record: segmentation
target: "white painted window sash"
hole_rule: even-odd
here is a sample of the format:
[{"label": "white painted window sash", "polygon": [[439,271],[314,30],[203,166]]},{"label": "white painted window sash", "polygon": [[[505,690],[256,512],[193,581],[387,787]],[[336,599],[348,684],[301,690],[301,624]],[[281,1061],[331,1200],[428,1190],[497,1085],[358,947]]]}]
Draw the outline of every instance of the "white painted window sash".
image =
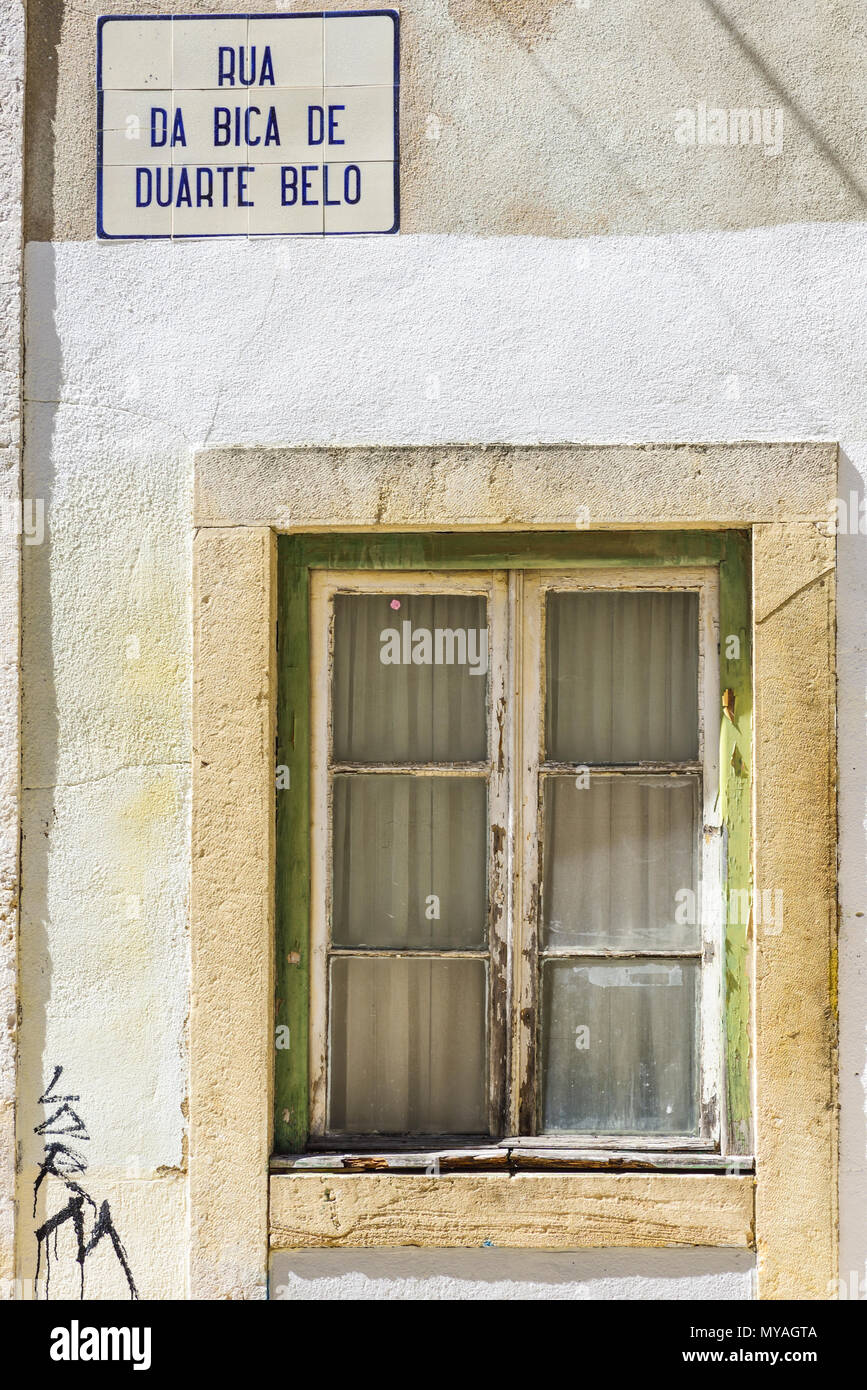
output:
[{"label": "white painted window sash", "polygon": [[[487,1022],[488,1026],[488,1117],[491,1137],[501,1135],[505,1082],[504,1059],[509,1012],[507,963],[508,947],[507,879],[508,761],[505,748],[507,617],[507,578],[504,572],[312,571],[311,580],[311,827],[310,1136],[347,1147],[364,1139],[345,1135],[328,1136],[327,1121],[329,1110],[328,1022],[329,960],[333,955],[459,958],[488,960]],[[473,951],[331,949],[330,930],[332,902],[331,843],[333,775],[340,771],[362,771],[369,774],[409,772],[416,776],[482,776],[488,781],[488,950]],[[396,593],[482,595],[487,599],[489,645],[488,698],[488,757],[484,763],[337,763],[332,759],[331,680],[333,661],[334,596],[339,593],[390,595]]]},{"label": "white painted window sash", "polygon": [[[548,592],[570,590],[666,591],[691,589],[699,597],[699,756],[695,764],[663,762],[589,767],[593,776],[645,775],[656,770],[675,776],[690,772],[701,775],[702,821],[698,905],[702,936],[700,976],[700,1133],[695,1136],[611,1135],[580,1132],[545,1136],[544,1144],[636,1150],[689,1149],[719,1150],[722,1141],[723,1031],[723,930],[721,864],[722,833],[718,793],[719,781],[719,619],[718,572],[713,566],[636,569],[630,566],[568,571],[531,570],[513,577],[510,597],[514,622],[511,650],[516,686],[523,693],[514,730],[514,767],[519,768],[514,809],[516,845],[521,846],[520,865],[513,877],[513,917],[517,933],[512,952],[516,967],[513,987],[520,1002],[515,1014],[510,1093],[509,1129],[518,1144],[539,1132],[540,960],[538,937],[541,870],[540,816],[542,772],[572,771],[576,765],[544,761],[545,677],[545,603]],[[546,950],[545,955],[601,957],[600,949]],[[617,952],[625,958],[653,955],[690,956],[686,951],[661,952],[648,949]]]},{"label": "white painted window sash", "polygon": [[[368,571],[312,571],[311,578],[311,830],[310,1137],[336,1148],[354,1146],[345,1135],[328,1136],[328,980],[330,955],[332,778],[336,772],[359,770],[360,766],[331,760],[331,685],[334,595],[338,593],[432,593],[485,594],[489,604],[488,760],[483,763],[363,764],[365,772],[407,772],[419,776],[484,776],[489,781],[489,952],[460,954],[488,956],[488,1050],[490,1135],[506,1144],[653,1151],[719,1151],[725,1126],[720,1124],[723,1105],[723,926],[721,870],[722,839],[719,800],[718,572],[710,567],[616,568],[512,572]],[[617,776],[663,771],[675,775],[693,772],[701,776],[703,817],[699,881],[699,910],[702,927],[700,1014],[701,1131],[697,1136],[538,1134],[539,978],[538,924],[540,869],[539,817],[541,773],[572,770],[572,765],[542,762],[545,689],[544,618],[546,593],[561,589],[692,590],[699,595],[699,757],[695,763],[661,763],[592,767],[592,775]],[[623,956],[688,956],[689,952],[623,951]],[[570,956],[603,954],[569,949]],[[389,954],[351,950],[349,954]]]}]

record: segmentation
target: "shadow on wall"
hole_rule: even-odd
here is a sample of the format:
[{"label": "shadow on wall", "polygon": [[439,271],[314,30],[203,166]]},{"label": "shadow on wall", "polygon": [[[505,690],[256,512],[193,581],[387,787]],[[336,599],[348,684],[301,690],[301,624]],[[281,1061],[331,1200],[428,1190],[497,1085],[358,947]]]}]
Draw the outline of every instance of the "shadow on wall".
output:
[{"label": "shadow on wall", "polygon": [[[42,544],[22,547],[22,798],[20,943],[19,977],[21,994],[18,1058],[17,1139],[19,1157],[17,1243],[17,1269],[25,1281],[35,1277],[38,1249],[35,1232],[50,1216],[54,1201],[47,1184],[35,1191],[45,1141],[35,1132],[45,1117],[39,1101],[53,1074],[44,1056],[48,1009],[52,991],[52,963],[48,926],[48,880],[52,830],[56,819],[54,800],[58,744],[57,694],[55,684],[51,586],[52,516],[57,487],[52,464],[57,404],[62,388],[63,369],[60,340],[53,326],[56,303],[55,261],[50,257],[51,283],[44,276],[40,288],[46,311],[42,313],[40,355],[54,366],[49,376],[42,370],[47,403],[36,407],[30,400],[28,359],[24,363],[24,435],[22,492],[25,497],[44,501],[45,529]],[[32,227],[52,218],[56,169],[53,129],[57,107],[60,48],[65,6],[48,0],[28,3],[28,48],[25,119],[25,245],[32,237]],[[38,768],[33,758],[38,743]]]}]

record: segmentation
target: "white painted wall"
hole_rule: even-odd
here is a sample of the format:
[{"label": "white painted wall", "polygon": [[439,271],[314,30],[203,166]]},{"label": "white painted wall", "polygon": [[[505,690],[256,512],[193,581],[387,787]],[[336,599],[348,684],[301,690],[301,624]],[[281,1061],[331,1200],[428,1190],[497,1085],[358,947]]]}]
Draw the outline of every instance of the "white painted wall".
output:
[{"label": "white painted wall", "polygon": [[23,0],[9,0],[0,10],[0,1300],[10,1297],[14,1275],[15,1100],[16,1088],[19,798],[20,783],[19,752],[20,551],[21,403],[22,271],[23,108],[25,64],[25,17]]},{"label": "white painted wall", "polygon": [[[40,1149],[31,1135],[42,1078],[62,1062],[91,1129],[91,1181],[122,1192],[126,1241],[145,1294],[181,1293],[184,1231],[180,1109],[185,1087],[187,816],[189,740],[190,449],[206,444],[482,441],[638,441],[824,438],[844,443],[844,494],[867,480],[864,380],[867,231],[863,225],[801,224],[751,231],[569,240],[422,236],[370,240],[30,245],[27,257],[27,435],[25,493],[48,498],[49,541],[25,551],[25,704],[22,1099],[26,1191]],[[841,1270],[867,1272],[867,1127],[864,1084],[867,983],[865,854],[867,618],[867,536],[840,542],[841,1001],[843,1122]],[[616,1269],[629,1298],[645,1278],[676,1280],[677,1296],[742,1296],[744,1270],[663,1251],[652,1274],[645,1254]],[[334,1292],[388,1274],[323,1254],[333,1262]],[[549,1276],[505,1262],[496,1278],[541,1287]],[[583,1297],[599,1275],[578,1260],[565,1283]],[[401,1254],[394,1261],[392,1294],[415,1277]],[[437,1279],[479,1282],[470,1261],[467,1272],[439,1265]],[[327,1281],[328,1269],[306,1259],[297,1278]]]},{"label": "white painted wall", "polygon": [[605,1300],[747,1300],[753,1295],[753,1260],[748,1252],[716,1249],[680,1250],[591,1250],[576,1252],[541,1252],[509,1249],[445,1250],[405,1250],[280,1252],[272,1258],[269,1297],[276,1300],[381,1300],[484,1301],[514,1299],[540,1301]]}]

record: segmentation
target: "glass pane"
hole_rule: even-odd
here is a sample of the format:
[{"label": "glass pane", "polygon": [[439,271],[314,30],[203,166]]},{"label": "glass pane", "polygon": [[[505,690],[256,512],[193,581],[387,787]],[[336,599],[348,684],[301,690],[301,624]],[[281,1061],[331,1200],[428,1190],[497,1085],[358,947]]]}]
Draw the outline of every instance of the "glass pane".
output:
[{"label": "glass pane", "polygon": [[486,1107],[486,965],[480,960],[444,960],[333,957],[331,967],[330,1041],[331,1051],[330,1130],[350,1133],[483,1134],[488,1130]]},{"label": "glass pane", "polygon": [[336,594],[334,604],[333,753],[337,762],[482,761],[487,758],[487,700],[488,634],[484,596],[399,594],[394,592],[378,595]]},{"label": "glass pane", "polygon": [[643,761],[687,761],[698,757],[698,594],[692,593],[553,592],[548,595],[546,615],[546,756],[553,761],[622,764]]},{"label": "glass pane", "polygon": [[542,948],[570,947],[653,950],[691,950],[700,945],[697,904],[698,804],[698,777],[591,777],[588,787],[570,775],[544,778]]},{"label": "glass pane", "polygon": [[487,784],[481,777],[432,777],[374,774],[335,776],[333,816],[333,906],[332,941],[338,946],[399,947],[447,949],[484,948],[487,938]]},{"label": "glass pane", "polygon": [[542,1036],[543,1046],[542,1121],[544,1130],[619,1133],[694,1134],[697,1130],[697,962],[642,959],[631,961],[578,961],[545,961],[542,968]]}]

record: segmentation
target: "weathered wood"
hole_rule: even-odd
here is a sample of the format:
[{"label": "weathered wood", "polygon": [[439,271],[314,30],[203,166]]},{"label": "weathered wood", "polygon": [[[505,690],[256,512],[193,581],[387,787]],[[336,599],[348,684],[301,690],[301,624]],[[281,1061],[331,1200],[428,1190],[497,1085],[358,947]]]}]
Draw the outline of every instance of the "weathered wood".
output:
[{"label": "weathered wood", "polygon": [[707,1172],[729,1172],[735,1175],[752,1173],[755,1160],[750,1156],[730,1157],[714,1153],[640,1153],[635,1151],[540,1147],[533,1148],[507,1148],[500,1146],[439,1150],[367,1152],[323,1152],[273,1156],[270,1167],[272,1173],[312,1171],[327,1172],[426,1171],[433,1168],[445,1171],[516,1169]]},{"label": "weathered wood", "polygon": [[447,1174],[437,1177],[397,1175],[295,1174],[270,1177],[270,1244],[274,1249],[394,1247],[398,1246],[477,1247],[486,1243],[513,1248],[564,1249],[593,1247],[724,1246],[747,1248],[753,1244],[754,1181],[751,1177],[680,1174]]},{"label": "weathered wood", "polygon": [[309,763],[309,663],[308,570],[298,563],[291,538],[278,537],[277,616],[278,669],[276,765],[289,768],[289,786],[276,791],[276,833],[275,904],[276,922],[275,1025],[288,1027],[288,1046],[276,1050],[274,1131],[276,1147],[281,1150],[301,1149],[307,1139],[308,1125],[309,902],[310,860],[309,827],[310,784]]},{"label": "weathered wood", "polygon": [[365,1172],[439,1169],[443,1171],[454,1171],[509,1167],[509,1153],[495,1145],[478,1149],[453,1149],[433,1151],[409,1151],[321,1153],[275,1156],[271,1164],[271,1172],[290,1171],[330,1171]]},{"label": "weathered wood", "polygon": [[652,565],[681,566],[720,562],[725,537],[719,532],[623,531],[597,532],[579,531],[488,533],[483,534],[420,532],[360,534],[306,534],[293,537],[300,563],[312,568],[355,569],[513,569],[556,567]]},{"label": "weathered wood", "polygon": [[519,1168],[546,1169],[607,1170],[620,1171],[731,1172],[735,1175],[751,1173],[755,1160],[744,1156],[735,1158],[713,1153],[638,1153],[634,1151],[601,1151],[570,1149],[519,1148],[509,1151],[511,1166]]},{"label": "weathered wood", "polygon": [[[556,566],[676,566],[721,563],[721,684],[735,692],[735,723],[722,718],[721,800],[727,824],[729,887],[749,887],[749,774],[751,757],[749,667],[749,543],[739,532],[575,532],[569,533],[446,534],[304,535],[280,536],[280,677],[278,697],[278,761],[291,765],[292,790],[278,793],[277,919],[278,1020],[290,1027],[290,1049],[277,1052],[275,1148],[282,1153],[302,1150],[308,1130],[309,886],[309,764],[305,753],[309,731],[309,663],[308,568],[334,567],[441,570],[522,568],[534,563]],[[746,925],[734,924],[727,938],[726,1020],[729,1040],[727,1088],[731,1117],[729,1146],[734,1152],[749,1150],[749,993],[746,975]],[[725,637],[733,631],[741,638],[741,660],[725,660]],[[534,1127],[535,1104],[529,1095],[521,1120],[528,1130]]]},{"label": "weathered wood", "polygon": [[574,1133],[552,1133],[541,1136],[508,1136],[501,1142],[501,1146],[510,1149],[530,1148],[574,1150],[583,1146],[586,1151],[613,1150],[635,1152],[702,1151],[706,1153],[714,1153],[714,1144],[701,1138],[676,1135],[668,1136],[626,1136],[578,1135]]},{"label": "weathered wood", "polygon": [[384,1136],[373,1134],[343,1134],[325,1137],[311,1134],[305,1153],[344,1154],[373,1154],[383,1152],[420,1153],[476,1151],[489,1148],[497,1150],[502,1146],[497,1142],[493,1144],[487,1135],[458,1136],[451,1134],[434,1134],[409,1136],[405,1134]]},{"label": "weathered wood", "polygon": [[[752,888],[751,837],[751,796],[753,761],[752,722],[752,663],[750,605],[751,540],[741,532],[727,533],[720,571],[720,805],[726,845],[723,892],[726,909],[725,948],[726,1103],[724,1117],[729,1152],[744,1153],[751,1151],[750,1038],[749,918],[730,906],[746,900]],[[732,706],[730,714],[725,711],[727,695]]]}]

